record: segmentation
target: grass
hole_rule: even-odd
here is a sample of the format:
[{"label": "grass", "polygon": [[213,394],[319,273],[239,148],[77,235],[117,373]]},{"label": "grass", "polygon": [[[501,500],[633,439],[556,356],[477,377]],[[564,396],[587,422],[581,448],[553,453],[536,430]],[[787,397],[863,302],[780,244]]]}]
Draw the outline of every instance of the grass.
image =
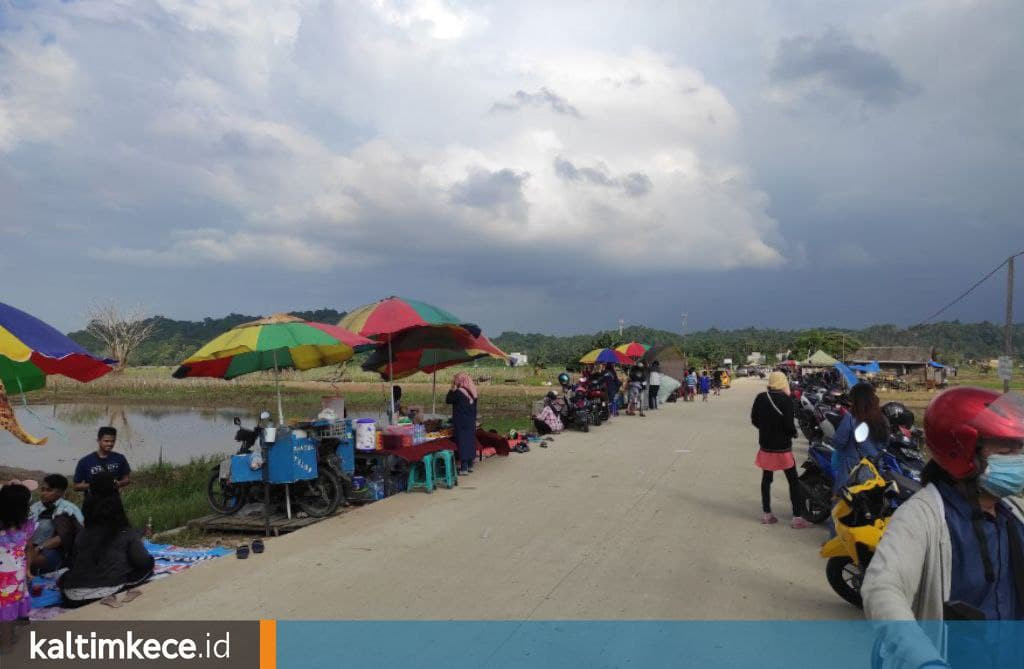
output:
[{"label": "grass", "polygon": [[134,527],[146,527],[147,522],[151,517],[155,533],[179,527],[191,520],[210,512],[206,497],[206,487],[211,469],[219,460],[218,458],[201,458],[184,465],[159,464],[140,468],[132,473],[133,484],[123,491],[124,505]]},{"label": "grass", "polygon": [[[893,401],[902,402],[915,413],[918,426],[922,426],[924,412],[929,402],[938,394],[939,390],[931,390],[920,389],[909,391],[885,391],[879,393],[882,403]],[[976,368],[960,367],[957,377],[949,377],[949,386],[975,386],[1002,391],[1002,382],[994,372],[984,372]],[[1011,391],[1024,392],[1024,378],[1019,370],[1015,370],[1015,375],[1011,383]]]}]

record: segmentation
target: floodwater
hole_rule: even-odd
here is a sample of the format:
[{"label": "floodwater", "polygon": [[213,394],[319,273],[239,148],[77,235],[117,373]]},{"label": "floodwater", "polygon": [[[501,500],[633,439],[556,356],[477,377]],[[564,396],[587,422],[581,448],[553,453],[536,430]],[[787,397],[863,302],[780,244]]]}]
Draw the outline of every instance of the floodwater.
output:
[{"label": "floodwater", "polygon": [[[124,454],[133,468],[158,462],[182,464],[201,456],[233,454],[236,450],[234,418],[240,417],[243,427],[251,428],[256,424],[257,413],[251,409],[118,404],[114,403],[61,403],[63,404],[15,405],[15,412],[23,428],[35,437],[47,437],[49,442],[40,447],[27,445],[17,440],[8,432],[0,430],[0,465],[35,470],[72,474],[78,459],[95,450],[97,429],[110,424],[118,430],[116,450]],[[373,418],[380,424],[387,422],[385,417],[374,413],[350,412],[349,418]]]},{"label": "floodwater", "polygon": [[237,415],[247,427],[255,423],[253,412],[247,409],[146,406],[103,403],[69,403],[52,405],[15,406],[15,412],[24,429],[36,437],[47,437],[49,442],[40,447],[23,444],[6,431],[0,431],[0,465],[66,473],[72,473],[78,459],[95,449],[97,428],[110,424],[118,430],[116,449],[125,455],[133,467],[155,463],[161,460],[167,463],[185,463],[197,456],[233,453],[237,446],[233,440],[236,429],[232,421]]}]

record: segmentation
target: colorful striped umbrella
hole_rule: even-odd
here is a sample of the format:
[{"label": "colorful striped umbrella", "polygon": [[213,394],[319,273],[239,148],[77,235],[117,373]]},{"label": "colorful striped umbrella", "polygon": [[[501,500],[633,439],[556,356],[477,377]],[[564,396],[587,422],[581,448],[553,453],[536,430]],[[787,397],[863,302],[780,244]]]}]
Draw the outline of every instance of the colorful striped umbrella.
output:
[{"label": "colorful striped umbrella", "polygon": [[[452,325],[459,326],[476,336],[481,334],[480,328],[474,324],[462,323],[460,318],[441,308],[419,301],[392,296],[358,308],[349,313],[338,322],[340,326],[364,336],[389,345],[399,333],[415,328]],[[391,391],[390,415],[394,417],[393,389]],[[393,358],[393,350],[388,348],[388,360]]]},{"label": "colorful striped umbrella", "polygon": [[610,363],[624,365],[633,365],[633,360],[615,349],[606,348],[604,349],[595,349],[584,355],[580,360],[581,363],[588,364]]},{"label": "colorful striped umbrella", "polygon": [[438,307],[419,301],[392,296],[358,308],[347,314],[338,322],[339,326],[366,337],[382,342],[386,342],[399,332],[418,326],[459,325],[478,336],[481,330],[476,325],[465,323],[455,315]]},{"label": "colorful striped umbrella", "polygon": [[464,328],[457,326],[439,326],[414,328],[396,335],[391,343],[392,351],[391,355],[392,365],[388,365],[388,348],[382,345],[362,366],[364,370],[377,372],[384,378],[402,379],[418,372],[432,373],[447,367],[485,357],[507,359],[508,355],[497,347],[484,335],[475,336]]},{"label": "colorful striped umbrella", "polygon": [[634,341],[629,343],[620,345],[614,349],[624,354],[635,360],[643,357],[650,348],[650,345],[639,343]]},{"label": "colorful striped umbrella", "polygon": [[96,357],[49,325],[30,315],[6,304],[0,302],[0,379],[11,391],[26,392],[44,387],[47,375],[60,374],[82,382],[91,381],[111,371],[115,361]]},{"label": "colorful striped umbrella", "polygon": [[[174,378],[207,377],[230,379],[253,372],[286,368],[305,370],[343,362],[351,358],[357,351],[366,350],[373,346],[373,342],[338,326],[305,321],[286,314],[277,314],[266,318],[240,325],[217,337],[184,361],[173,374]],[[284,422],[279,387],[278,406],[280,422]]]}]

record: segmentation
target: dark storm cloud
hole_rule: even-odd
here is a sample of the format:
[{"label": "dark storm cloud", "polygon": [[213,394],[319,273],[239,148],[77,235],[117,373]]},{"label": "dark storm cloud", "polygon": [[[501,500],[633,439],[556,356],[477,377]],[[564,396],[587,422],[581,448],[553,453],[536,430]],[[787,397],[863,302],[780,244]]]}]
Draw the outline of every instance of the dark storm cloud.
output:
[{"label": "dark storm cloud", "polygon": [[494,210],[503,209],[507,212],[516,216],[522,216],[526,214],[527,205],[523,192],[523,185],[529,177],[529,173],[518,173],[510,169],[506,168],[496,171],[490,171],[483,169],[473,169],[465,180],[457,183],[450,189],[450,198],[453,203],[481,209]]},{"label": "dark storm cloud", "polygon": [[495,102],[490,112],[514,112],[526,107],[547,107],[557,114],[571,116],[577,118],[583,117],[577,108],[571,104],[563,97],[543,86],[537,93],[528,93],[522,90],[517,91],[511,98],[510,102]]},{"label": "dark storm cloud", "polygon": [[557,157],[554,162],[554,169],[557,176],[568,181],[580,181],[603,187],[620,189],[627,195],[631,197],[640,197],[648,193],[652,187],[651,179],[643,173],[633,172],[623,177],[613,178],[607,173],[607,169],[603,164],[595,167],[578,167],[570,161],[561,157]]},{"label": "dark storm cloud", "polygon": [[919,91],[918,87],[905,79],[898,69],[881,53],[863,48],[854,43],[849,35],[836,29],[829,29],[818,37],[804,35],[783,39],[779,43],[770,75],[773,83],[782,86],[820,80],[834,88],[855,96],[868,103],[884,105],[892,104]]}]

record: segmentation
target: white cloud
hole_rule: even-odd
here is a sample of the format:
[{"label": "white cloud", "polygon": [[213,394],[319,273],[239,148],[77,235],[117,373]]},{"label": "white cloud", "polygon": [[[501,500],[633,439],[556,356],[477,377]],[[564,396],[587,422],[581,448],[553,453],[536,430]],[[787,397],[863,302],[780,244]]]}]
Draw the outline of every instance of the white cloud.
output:
[{"label": "white cloud", "polygon": [[33,141],[57,141],[74,123],[72,97],[79,74],[73,60],[59,47],[34,30],[27,30],[0,41],[0,153],[13,148],[19,143]]},{"label": "white cloud", "polygon": [[[100,39],[110,48],[135,29],[163,35],[138,115],[125,120],[131,127],[104,127],[102,109],[95,111],[81,131],[121,175],[131,174],[132,184],[103,182],[102,172],[90,174],[89,196],[99,207],[135,212],[141,219],[169,198],[208,202],[219,210],[205,218],[156,227],[107,255],[113,262],[191,265],[200,260],[235,264],[266,256],[267,242],[281,251],[275,257],[292,268],[329,267],[327,256],[352,253],[366,259],[396,253],[438,253],[451,248],[451,241],[528,253],[537,247],[579,255],[610,266],[716,268],[776,266],[783,261],[781,235],[737,148],[742,128],[734,106],[700,72],[645,49],[622,54],[575,48],[489,51],[486,47],[487,18],[437,0],[371,0],[339,10],[311,2],[287,2],[257,13],[247,4],[158,0],[138,11],[110,9],[83,22],[85,33],[57,20],[62,48],[49,47],[48,61],[27,71],[40,79],[66,82],[76,63],[106,84],[120,73],[90,68],[91,47]],[[47,128],[70,123],[70,107],[31,94],[22,101],[22,117],[53,110]],[[588,178],[569,179],[556,168],[560,160],[579,167]],[[34,50],[20,44],[16,56],[22,63]],[[97,105],[117,106],[120,100],[97,98]],[[516,103],[494,114],[495,104]]]}]

